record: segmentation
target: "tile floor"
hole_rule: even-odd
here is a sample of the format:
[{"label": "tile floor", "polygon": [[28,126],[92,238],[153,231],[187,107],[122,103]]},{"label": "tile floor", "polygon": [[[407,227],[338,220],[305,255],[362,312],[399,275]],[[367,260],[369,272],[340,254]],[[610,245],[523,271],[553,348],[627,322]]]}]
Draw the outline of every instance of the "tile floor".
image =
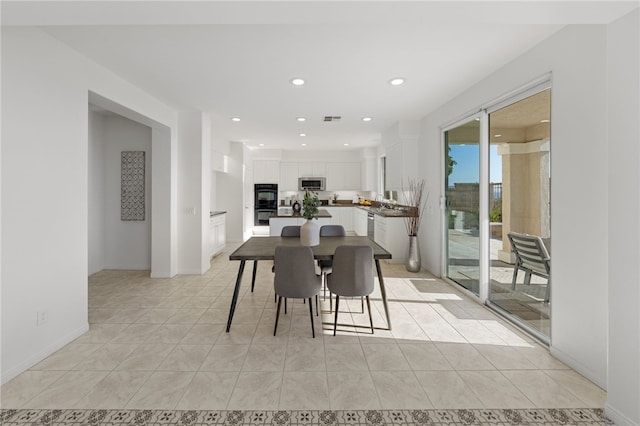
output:
[{"label": "tile floor", "polygon": [[546,349],[490,311],[464,296],[451,286],[426,273],[410,274],[400,265],[382,263],[394,330],[387,331],[379,295],[375,292],[373,302],[375,334],[370,334],[367,315],[360,313],[360,300],[342,303],[337,337],[331,336],[332,316],[328,312],[328,301],[321,301],[321,316],[315,317],[316,339],[311,338],[308,306],[296,300],[285,315],[281,313],[277,336],[273,336],[275,309],[270,262],[260,262],[255,292],[249,292],[251,273],[245,273],[235,317],[230,333],[223,332],[239,263],[227,260],[231,248],[213,260],[211,270],[203,276],[181,276],[171,279],[151,279],[145,271],[104,271],[89,277],[89,313],[90,331],[1,387],[1,408],[62,409],[271,410],[465,409],[603,408],[606,397],[605,392],[551,356]]}]

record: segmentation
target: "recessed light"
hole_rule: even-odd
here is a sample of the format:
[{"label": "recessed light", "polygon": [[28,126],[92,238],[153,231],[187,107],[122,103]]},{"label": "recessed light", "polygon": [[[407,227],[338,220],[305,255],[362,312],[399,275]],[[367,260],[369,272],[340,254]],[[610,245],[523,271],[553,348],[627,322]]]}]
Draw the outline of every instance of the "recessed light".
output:
[{"label": "recessed light", "polygon": [[405,80],[404,78],[398,77],[390,80],[389,79],[389,84],[393,85],[394,86],[398,86],[404,84]]},{"label": "recessed light", "polygon": [[342,144],[345,146],[349,146],[349,144],[347,143]]},{"label": "recessed light", "polygon": [[260,143],[259,146],[262,147],[264,146],[264,143]]},{"label": "recessed light", "polygon": [[476,121],[480,121],[480,118],[476,117],[475,120]]},{"label": "recessed light", "polygon": [[300,86],[305,84],[305,80],[304,80],[301,78],[292,78],[290,81],[290,83],[296,86]]},{"label": "recessed light", "polygon": [[234,117],[230,119],[234,122],[238,122],[241,121],[240,118],[236,117]]},{"label": "recessed light", "polygon": [[547,123],[551,121],[548,119],[544,119],[539,121],[541,122],[539,123]]},{"label": "recessed light", "polygon": [[299,136],[302,137],[306,137],[306,134],[304,133],[300,133]]},{"label": "recessed light", "polygon": [[370,117],[364,117],[363,116],[362,121],[367,122],[369,122],[373,119]]},{"label": "recessed light", "polygon": [[302,122],[306,121],[306,118],[305,117],[299,117],[296,119],[298,122]]},{"label": "recessed light", "polygon": [[307,144],[306,143],[302,143],[301,146],[307,146]]},{"label": "recessed light", "polygon": [[495,134],[494,137],[498,138],[502,136],[501,134]]}]

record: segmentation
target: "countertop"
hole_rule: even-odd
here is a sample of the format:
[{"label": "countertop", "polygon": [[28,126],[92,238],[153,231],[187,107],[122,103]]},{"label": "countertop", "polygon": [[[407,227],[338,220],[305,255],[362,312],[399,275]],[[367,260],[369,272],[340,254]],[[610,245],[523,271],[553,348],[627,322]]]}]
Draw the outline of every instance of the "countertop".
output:
[{"label": "countertop", "polygon": [[406,209],[391,209],[378,207],[368,206],[363,206],[357,205],[358,208],[375,214],[384,217],[411,217],[410,210]]},{"label": "countertop", "polygon": [[[301,213],[294,214],[291,207],[279,207],[277,214],[272,214],[269,218],[301,218],[303,217]],[[317,217],[320,218],[331,218],[332,216],[327,210],[320,208]],[[284,211],[285,209],[288,210],[286,213]]]},{"label": "countertop", "polygon": [[218,216],[219,215],[225,214],[228,212],[224,211],[210,211],[210,217]]}]

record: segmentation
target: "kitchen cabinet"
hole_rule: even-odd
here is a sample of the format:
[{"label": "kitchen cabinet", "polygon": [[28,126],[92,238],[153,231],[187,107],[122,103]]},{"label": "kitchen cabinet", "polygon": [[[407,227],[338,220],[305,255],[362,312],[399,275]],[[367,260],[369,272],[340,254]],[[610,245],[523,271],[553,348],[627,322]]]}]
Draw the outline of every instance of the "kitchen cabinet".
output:
[{"label": "kitchen cabinet", "polygon": [[365,157],[361,162],[361,191],[370,191],[379,192],[377,176],[378,176],[378,158],[374,157]]},{"label": "kitchen cabinet", "polygon": [[348,190],[355,191],[359,191],[361,187],[361,177],[360,162],[344,162],[342,163],[327,163],[326,190],[329,191]]},{"label": "kitchen cabinet", "polygon": [[226,242],[226,214],[217,214],[217,215],[210,217],[210,224],[209,241],[210,255],[214,256],[224,249]]},{"label": "kitchen cabinet", "polygon": [[331,214],[332,218],[331,224],[340,225],[344,227],[346,232],[353,231],[353,213],[354,207],[327,207],[323,206],[324,210],[325,209]]},{"label": "kitchen cabinet", "polygon": [[211,160],[212,170],[216,172],[227,173],[228,171],[228,156],[218,151],[212,150],[211,153]]},{"label": "kitchen cabinet", "polygon": [[381,217],[376,215],[374,218],[374,241],[383,247],[385,247],[387,241],[386,234],[386,218]]},{"label": "kitchen cabinet", "polygon": [[326,177],[327,173],[327,167],[325,162],[299,162],[298,165],[299,177]]},{"label": "kitchen cabinet", "polygon": [[278,183],[280,178],[280,168],[278,160],[253,160],[253,171],[254,183]]},{"label": "kitchen cabinet", "polygon": [[403,171],[402,150],[402,146],[399,142],[386,148],[386,189],[400,190],[402,187]]},{"label": "kitchen cabinet", "polygon": [[355,207],[353,210],[353,225],[355,233],[359,236],[367,236],[368,212],[363,209]]},{"label": "kitchen cabinet", "polygon": [[356,208],[354,207],[340,207],[341,223],[344,227],[347,232],[351,232],[354,231],[354,226],[353,213]]},{"label": "kitchen cabinet", "polygon": [[281,162],[280,164],[280,168],[279,191],[298,191],[299,164],[296,162]]},{"label": "kitchen cabinet", "polygon": [[[283,226],[302,226],[306,221],[306,219],[298,216],[299,217],[279,217],[275,218],[273,217],[269,219],[269,236],[280,236]],[[313,219],[319,227],[326,225],[332,224],[332,218],[324,218],[320,217],[322,218]]]},{"label": "kitchen cabinet", "polygon": [[399,217],[384,217],[375,213],[374,220],[374,241],[392,254],[392,259],[389,260],[390,263],[405,263],[408,256],[409,240],[405,225],[405,218]]}]

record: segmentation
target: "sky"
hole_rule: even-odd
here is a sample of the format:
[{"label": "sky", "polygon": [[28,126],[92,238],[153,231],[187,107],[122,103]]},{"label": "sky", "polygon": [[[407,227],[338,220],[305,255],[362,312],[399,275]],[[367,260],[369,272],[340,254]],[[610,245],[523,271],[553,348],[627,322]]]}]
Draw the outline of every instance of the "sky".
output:
[{"label": "sky", "polygon": [[[450,156],[458,163],[453,167],[453,171],[449,178],[449,186],[453,186],[456,183],[479,183],[479,145],[451,145]],[[501,157],[497,153],[497,145],[490,145],[490,182],[495,183],[502,182],[502,168]]]}]

